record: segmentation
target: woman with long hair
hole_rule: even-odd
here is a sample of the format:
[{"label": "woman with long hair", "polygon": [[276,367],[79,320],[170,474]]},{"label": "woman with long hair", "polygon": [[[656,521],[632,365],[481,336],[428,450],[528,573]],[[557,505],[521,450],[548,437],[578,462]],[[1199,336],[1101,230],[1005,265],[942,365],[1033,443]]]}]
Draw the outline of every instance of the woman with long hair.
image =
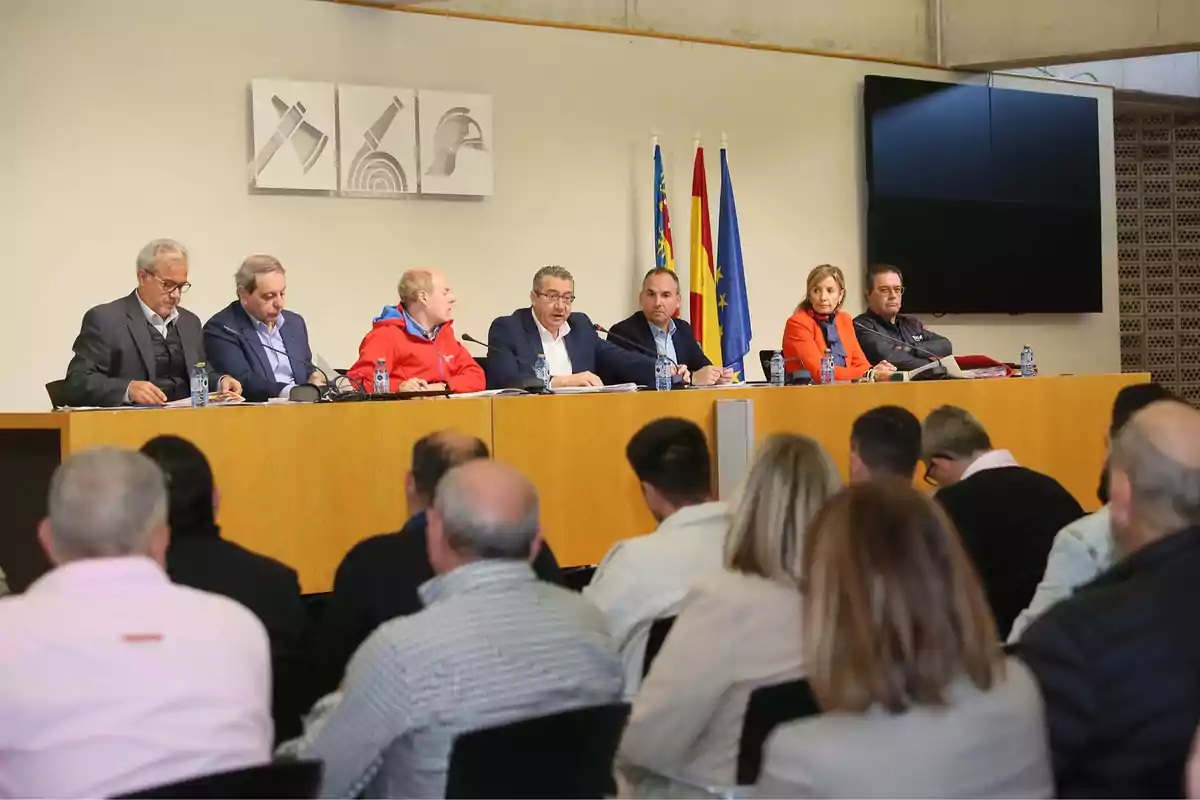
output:
[{"label": "woman with long hair", "polygon": [[802,556],[803,642],[807,675],[822,714],[780,726],[769,740],[759,792],[767,796],[810,797],[1050,797],[1053,789],[1041,698],[1033,677],[1023,663],[1003,656],[987,600],[952,526],[936,503],[904,482],[854,484],[829,502],[809,527]]},{"label": "woman with long hair", "polygon": [[[786,324],[783,339],[783,354],[785,358],[800,362],[815,380],[819,379],[821,359],[827,349],[834,360],[834,380],[852,380],[864,377],[872,367],[858,342],[851,316],[842,309],[846,291],[844,274],[837,266],[821,265],[810,271],[806,283],[806,296]],[[873,368],[875,377],[886,378],[896,371],[890,362],[882,361]]]}]

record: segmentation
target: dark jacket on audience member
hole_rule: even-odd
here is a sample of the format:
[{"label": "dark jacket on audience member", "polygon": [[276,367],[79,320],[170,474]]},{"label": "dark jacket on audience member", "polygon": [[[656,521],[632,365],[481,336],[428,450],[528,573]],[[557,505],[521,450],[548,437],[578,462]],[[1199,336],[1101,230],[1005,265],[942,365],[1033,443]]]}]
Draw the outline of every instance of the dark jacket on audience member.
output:
[{"label": "dark jacket on audience member", "polygon": [[[268,353],[259,338],[254,319],[247,313],[237,299],[205,322],[203,328],[205,348],[216,371],[233,376],[242,384],[245,399],[255,402],[263,402],[279,396],[285,385],[276,381],[270,359],[277,354]],[[292,371],[293,383],[304,385],[316,370],[313,363],[306,324],[302,316],[289,310],[284,310],[281,314],[283,322],[278,328]],[[226,326],[238,332],[238,337],[225,330]]]},{"label": "dark jacket on audience member", "polygon": [[[648,355],[656,352],[656,343],[645,314],[640,310],[610,327],[611,334],[610,341],[618,346],[631,351]],[[706,356],[696,340],[693,329],[688,322],[682,319],[674,319],[675,330],[672,336],[678,364],[684,365],[693,373],[712,364],[711,360]],[[616,337],[621,337],[641,345],[643,349],[639,351]]]},{"label": "dark jacket on audience member", "polygon": [[216,525],[202,525],[188,529],[173,528],[167,558],[167,573],[174,583],[222,595],[240,603],[256,615],[266,628],[270,641],[272,668],[272,711],[277,742],[299,735],[302,730],[301,720],[315,699],[311,679],[311,627],[295,570],[273,559],[221,538]]},{"label": "dark jacket on audience member", "polygon": [[[421,512],[409,519],[399,532],[374,536],[358,543],[349,551],[337,569],[333,590],[321,615],[316,634],[317,689],[319,694],[324,694],[340,686],[347,664],[354,652],[379,625],[396,617],[414,614],[424,608],[417,591],[419,586],[435,576],[429,561],[426,536],[426,514]],[[555,585],[563,585],[563,578],[557,562],[548,544],[543,543],[532,565],[538,577]]]},{"label": "dark jacket on audience member", "polygon": [[[922,351],[927,351],[939,357],[951,356],[953,348],[949,339],[926,328],[920,319],[898,314],[894,325],[869,310],[853,318],[859,343],[871,364],[875,365],[885,360],[893,364],[900,371],[911,371],[929,364],[932,359]],[[907,348],[887,339],[884,335],[905,342]],[[914,346],[921,350],[913,350]]]},{"label": "dark jacket on audience member", "polygon": [[1200,638],[1196,622],[1200,614],[1200,527],[1167,537],[1132,554],[1035,621],[1015,646],[1016,655],[1028,664],[1038,680],[1044,698],[1058,797],[1183,797],[1185,764],[1200,717]]},{"label": "dark jacket on audience member", "polygon": [[[590,319],[583,312],[570,313],[567,322],[571,331],[564,337],[573,373],[594,372],[606,385],[629,382],[650,386],[654,386],[654,359],[649,356],[624,350],[598,336]],[[519,380],[535,378],[534,367],[538,354],[544,350],[531,308],[526,307],[494,320],[489,331],[489,350],[486,368],[488,389],[515,386]]]},{"label": "dark jacket on audience member", "polygon": [[1084,514],[1078,502],[1053,478],[1021,466],[1008,466],[982,470],[957,483],[940,489],[935,495],[950,517],[979,576],[995,618],[1000,639],[1005,640],[1015,619],[1028,605],[1044,573],[1050,550],[1057,532]]}]

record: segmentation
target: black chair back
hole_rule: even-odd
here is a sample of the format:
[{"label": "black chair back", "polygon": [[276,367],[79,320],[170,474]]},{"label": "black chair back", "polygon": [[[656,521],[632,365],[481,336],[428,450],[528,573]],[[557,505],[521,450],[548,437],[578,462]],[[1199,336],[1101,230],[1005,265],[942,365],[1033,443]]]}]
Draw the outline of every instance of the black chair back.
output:
[{"label": "black chair back", "polygon": [[651,625],[647,640],[643,663],[642,677],[647,676],[653,662],[661,648],[675,621],[675,616],[656,619]]},{"label": "black chair back", "polygon": [[582,566],[568,567],[561,570],[563,581],[563,585],[567,588],[580,593],[591,581],[597,568],[594,564]]},{"label": "black chair back", "polygon": [[765,381],[770,379],[770,362],[776,350],[773,349],[769,350],[760,350],[758,353],[760,364]]},{"label": "black chair back", "polygon": [[473,356],[474,359],[479,366],[486,372],[488,360],[488,356],[483,355],[481,356]]},{"label": "black chair back", "polygon": [[66,405],[64,394],[66,379],[59,379],[45,384],[45,389],[48,395],[53,408],[61,407]]},{"label": "black chair back", "polygon": [[446,798],[601,798],[615,793],[612,768],[617,747],[630,711],[626,702],[577,709],[519,721],[505,725],[462,734],[457,737],[451,751],[446,788]]},{"label": "black chair back", "polygon": [[224,799],[243,798],[250,800],[273,800],[285,798],[308,799],[317,797],[324,767],[320,761],[308,760],[281,759],[270,763],[242,769],[212,774],[150,788],[121,796],[125,798],[160,798],[190,800],[204,798]]},{"label": "black chair back", "polygon": [[757,783],[762,768],[763,751],[767,738],[776,727],[783,723],[819,714],[820,710],[808,680],[798,679],[756,689],[750,694],[739,744],[736,778],[739,785],[752,785]]}]

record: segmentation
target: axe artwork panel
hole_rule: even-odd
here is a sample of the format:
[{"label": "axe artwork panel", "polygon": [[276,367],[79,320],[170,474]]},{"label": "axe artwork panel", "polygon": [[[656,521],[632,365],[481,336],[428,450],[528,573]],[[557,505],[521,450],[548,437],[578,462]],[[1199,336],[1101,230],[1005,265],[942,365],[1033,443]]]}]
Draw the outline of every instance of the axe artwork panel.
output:
[{"label": "axe artwork panel", "polygon": [[333,83],[301,82],[266,79],[252,81],[251,89],[254,153],[250,167],[254,186],[260,188],[329,191],[337,191],[338,179],[336,168],[337,134],[334,112],[335,106]]}]

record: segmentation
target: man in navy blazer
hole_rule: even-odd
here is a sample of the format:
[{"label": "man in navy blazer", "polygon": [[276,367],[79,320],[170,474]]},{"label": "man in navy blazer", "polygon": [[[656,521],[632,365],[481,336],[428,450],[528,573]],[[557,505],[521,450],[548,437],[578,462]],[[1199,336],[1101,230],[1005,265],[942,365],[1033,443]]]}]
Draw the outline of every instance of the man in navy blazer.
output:
[{"label": "man in navy blazer", "polygon": [[610,327],[610,339],[617,345],[636,352],[649,353],[663,352],[689,373],[692,385],[703,386],[730,383],[734,378],[733,370],[714,366],[696,341],[693,330],[687,321],[674,318],[681,302],[678,277],[673,271],[663,268],[654,268],[645,274],[639,299],[642,309]]},{"label": "man in navy blazer", "polygon": [[486,366],[488,388],[505,388],[518,385],[522,380],[535,378],[534,366],[539,354],[545,355],[550,371],[552,388],[592,386],[629,382],[650,386],[654,385],[654,358],[624,350],[598,337],[591,321],[585,314],[571,311],[574,300],[574,282],[570,272],[559,266],[546,266],[537,271],[530,296],[531,307],[519,309],[507,316],[494,319],[489,331],[489,353]]},{"label": "man in navy blazer", "polygon": [[298,313],[284,311],[286,292],[286,273],[279,261],[272,256],[259,254],[248,257],[235,275],[238,299],[212,317],[203,327],[206,352],[217,370],[233,376],[241,382],[246,400],[262,402],[274,397],[286,397],[294,385],[308,383],[323,383],[323,377],[313,364],[305,321]]}]

